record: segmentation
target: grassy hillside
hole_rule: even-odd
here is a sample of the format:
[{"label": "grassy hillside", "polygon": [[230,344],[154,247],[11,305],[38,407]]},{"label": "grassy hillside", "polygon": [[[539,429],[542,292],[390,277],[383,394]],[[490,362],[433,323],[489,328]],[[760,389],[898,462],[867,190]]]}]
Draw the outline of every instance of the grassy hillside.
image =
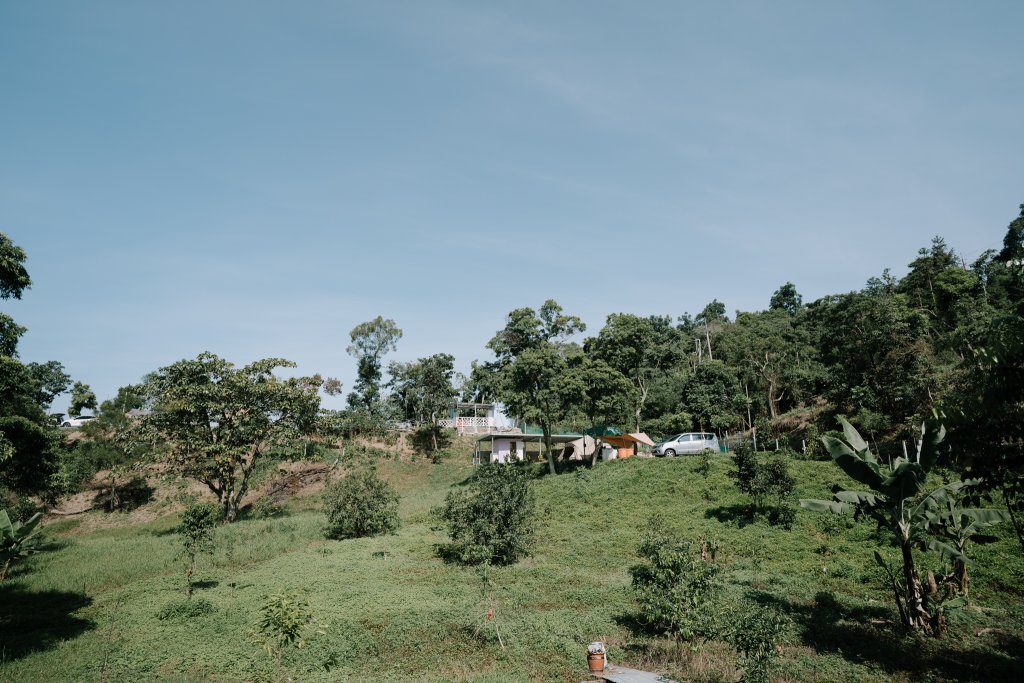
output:
[{"label": "grassy hillside", "polygon": [[[1017,680],[1024,664],[1024,601],[1021,596],[1024,561],[1014,539],[975,548],[972,590],[975,606],[954,614],[949,634],[938,640],[901,635],[893,624],[896,615],[870,554],[880,543],[872,525],[800,510],[790,531],[746,519],[743,499],[726,475],[730,459],[722,457],[706,478],[695,471],[696,459],[628,460],[537,480],[539,544],[533,557],[515,566],[493,569],[495,617],[506,647],[502,650],[488,621],[478,572],[439,561],[432,546],[443,538],[431,528],[430,509],[472,474],[471,465],[384,462],[381,471],[402,493],[402,527],[395,537],[326,542],[315,499],[293,501],[284,517],[266,520],[244,519],[219,530],[218,551],[199,565],[197,598],[207,599],[215,609],[201,616],[160,618],[161,609],[183,598],[183,577],[173,516],[142,526],[80,533],[68,522],[50,526],[51,550],[16,566],[0,590],[0,622],[4,653],[0,681],[271,680],[274,663],[247,636],[267,594],[302,588],[317,616],[330,624],[327,634],[284,656],[284,675],[299,681],[394,680],[584,680],[586,643],[603,637],[611,644],[610,660],[665,673],[679,680],[735,680],[735,655],[722,642],[675,649],[638,627],[628,579],[640,530],[653,515],[660,515],[684,537],[719,539],[724,572],[723,610],[749,599],[787,611],[794,624],[773,678],[797,681]],[[793,462],[801,497],[826,497],[843,475],[829,462]]]}]

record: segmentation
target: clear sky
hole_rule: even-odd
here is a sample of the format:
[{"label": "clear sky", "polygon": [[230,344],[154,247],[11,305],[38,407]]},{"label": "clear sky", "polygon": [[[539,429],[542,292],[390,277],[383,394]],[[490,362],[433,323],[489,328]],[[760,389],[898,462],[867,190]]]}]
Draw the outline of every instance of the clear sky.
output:
[{"label": "clear sky", "polygon": [[20,346],[23,361],[61,360],[74,378],[90,383],[101,400],[160,366],[208,350],[240,363],[275,355],[352,384],[355,363],[345,352],[350,328],[381,313],[405,331],[394,360],[450,352],[464,371],[513,309],[554,298],[596,333],[608,313],[695,314],[716,297],[733,311],[763,309],[779,284],[792,280],[806,300],[858,288],[887,267],[900,276],[917,251],[938,234],[969,260],[1000,242],[1024,197],[1024,2],[1004,2],[602,2],[438,2],[76,1],[14,2],[0,2],[0,228],[28,252],[32,289],[0,307],[29,329]]}]

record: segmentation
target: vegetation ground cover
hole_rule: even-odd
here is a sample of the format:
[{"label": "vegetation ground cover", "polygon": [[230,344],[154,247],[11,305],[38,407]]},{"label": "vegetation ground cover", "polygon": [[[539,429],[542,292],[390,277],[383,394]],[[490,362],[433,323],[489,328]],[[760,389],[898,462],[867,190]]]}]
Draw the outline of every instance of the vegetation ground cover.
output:
[{"label": "vegetation ground cover", "polygon": [[[283,674],[299,681],[390,680],[582,680],[587,642],[607,639],[610,660],[665,673],[679,680],[735,680],[736,656],[724,642],[678,647],[643,628],[629,584],[641,530],[656,514],[683,538],[717,540],[724,584],[720,608],[727,610],[752,601],[787,613],[793,625],[773,674],[777,680],[1015,680],[1024,663],[1024,602],[1020,595],[1024,565],[1009,529],[998,543],[973,548],[977,563],[972,578],[972,606],[952,614],[950,631],[941,639],[901,634],[890,596],[871,557],[871,548],[885,545],[873,524],[801,510],[789,530],[749,518],[749,501],[728,478],[729,456],[717,456],[704,476],[698,458],[629,459],[551,476],[538,469],[535,555],[509,567],[491,567],[493,618],[499,622],[505,647],[480,623],[488,617],[477,570],[440,560],[434,546],[446,539],[430,513],[453,487],[463,487],[475,469],[465,462],[380,461],[379,472],[401,493],[401,526],[396,535],[338,541],[324,540],[325,518],[315,497],[289,502],[284,515],[269,519],[245,518],[217,530],[221,537],[213,557],[201,560],[194,577],[197,596],[212,607],[182,616],[166,607],[181,599],[183,589],[174,514],[143,525],[81,533],[66,521],[48,527],[50,549],[12,567],[10,579],[0,586],[0,624],[4,646],[0,681],[272,680],[275,664],[250,641],[249,633],[268,594],[300,590],[318,619],[330,624],[325,634],[282,656]],[[791,461],[799,498],[828,498],[833,486],[853,485],[831,462]],[[925,556],[937,569],[938,557]]]}]

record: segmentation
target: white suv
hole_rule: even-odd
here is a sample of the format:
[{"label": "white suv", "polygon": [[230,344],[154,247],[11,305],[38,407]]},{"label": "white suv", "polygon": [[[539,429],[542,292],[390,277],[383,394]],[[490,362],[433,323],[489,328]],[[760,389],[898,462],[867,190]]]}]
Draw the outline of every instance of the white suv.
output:
[{"label": "white suv", "polygon": [[720,450],[719,443],[716,435],[712,433],[682,433],[655,445],[654,452],[655,456],[674,456],[678,454],[697,453],[706,450],[710,450],[716,453]]}]

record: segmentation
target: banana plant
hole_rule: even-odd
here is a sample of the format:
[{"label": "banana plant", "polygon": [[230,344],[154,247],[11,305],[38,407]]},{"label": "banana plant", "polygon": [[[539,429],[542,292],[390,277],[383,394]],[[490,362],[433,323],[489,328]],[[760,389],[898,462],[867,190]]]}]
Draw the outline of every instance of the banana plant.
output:
[{"label": "banana plant", "polygon": [[25,522],[12,522],[6,510],[0,510],[0,562],[3,566],[0,570],[0,581],[5,580],[10,564],[14,561],[22,558],[35,551],[34,545],[37,539],[37,532],[35,528],[41,518],[41,513],[37,513]]},{"label": "banana plant", "polygon": [[[923,546],[943,551],[951,557],[966,559],[962,553],[951,546],[926,537],[924,527],[915,521],[919,506],[910,506],[914,498],[920,492],[929,473],[936,464],[945,435],[944,426],[928,420],[921,426],[921,438],[912,458],[897,458],[888,465],[881,463],[855,428],[845,418],[839,418],[846,441],[828,436],[821,439],[835,462],[847,475],[871,490],[867,491],[839,491],[834,494],[835,500],[800,500],[801,506],[811,510],[868,515],[877,520],[880,526],[891,530],[902,557],[902,581],[892,573],[896,603],[903,624],[913,630],[932,631],[934,622],[922,584],[914,563],[913,548]],[[874,558],[887,570],[891,571],[877,551]]]},{"label": "banana plant", "polygon": [[950,541],[955,552],[947,552],[945,544],[938,546],[933,542],[927,546],[932,549],[937,549],[953,561],[953,572],[943,580],[954,583],[957,591],[965,598],[969,595],[968,559],[965,552],[969,541],[986,542],[995,538],[981,532],[1010,520],[1008,510],[988,508],[969,508],[963,506],[963,496],[969,489],[983,483],[979,478],[952,482],[933,491],[916,507],[912,515],[914,525],[926,531],[943,537]]}]

